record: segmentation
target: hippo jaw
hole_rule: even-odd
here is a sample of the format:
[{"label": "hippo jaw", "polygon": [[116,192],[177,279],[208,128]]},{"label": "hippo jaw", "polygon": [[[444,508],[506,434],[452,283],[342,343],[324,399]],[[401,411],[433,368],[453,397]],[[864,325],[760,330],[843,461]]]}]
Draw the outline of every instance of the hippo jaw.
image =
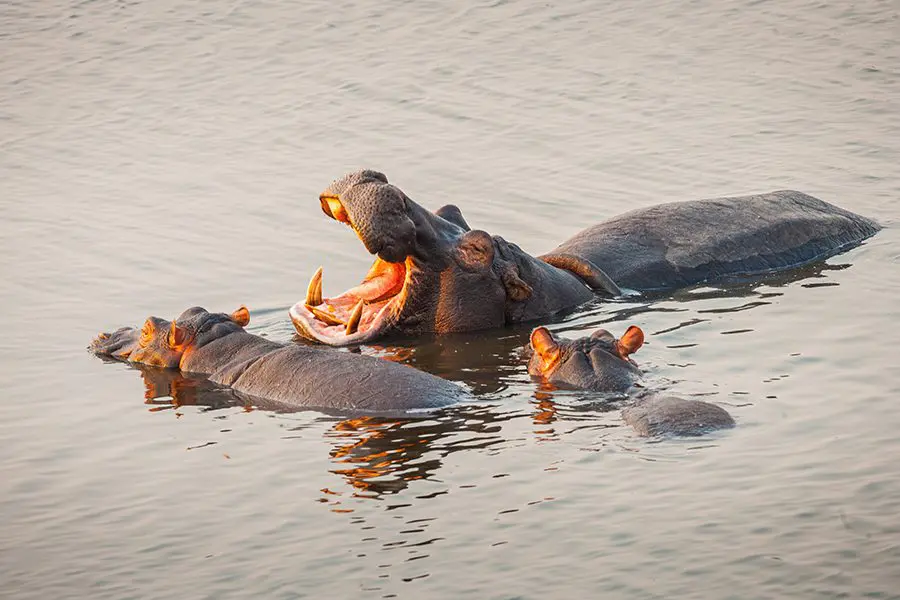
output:
[{"label": "hippo jaw", "polygon": [[409,258],[399,263],[390,263],[378,257],[367,275],[361,283],[337,296],[329,298],[321,296],[321,268],[314,274],[307,297],[290,308],[289,315],[297,331],[303,336],[327,345],[340,346],[361,344],[383,336],[394,328],[406,302],[411,279],[415,268]]},{"label": "hippo jaw", "polygon": [[148,317],[141,328],[123,327],[112,333],[100,333],[87,349],[95,354],[126,362],[165,368],[179,368],[182,360],[186,354],[218,338],[243,328],[249,321],[249,310],[242,306],[231,314],[211,313],[200,307],[189,308],[176,319],[171,321],[154,316]]}]

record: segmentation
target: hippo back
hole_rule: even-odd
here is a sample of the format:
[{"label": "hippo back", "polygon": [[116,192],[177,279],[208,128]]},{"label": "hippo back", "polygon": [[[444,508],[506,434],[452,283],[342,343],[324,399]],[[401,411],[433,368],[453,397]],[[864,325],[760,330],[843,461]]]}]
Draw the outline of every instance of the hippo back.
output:
[{"label": "hippo back", "polygon": [[729,413],[717,405],[701,401],[652,394],[639,400],[633,405],[623,410],[622,416],[626,423],[630,425],[642,436],[670,435],[689,436],[701,435],[710,431],[734,427],[735,423]]},{"label": "hippo back", "polygon": [[[386,360],[363,355],[292,345],[288,345],[248,362],[245,369],[235,378],[233,369],[229,375],[231,386],[238,392],[292,406],[371,412],[389,412],[443,407],[458,402],[465,394],[462,388],[430,374]],[[218,382],[219,376],[214,373],[211,379]]]},{"label": "hippo back", "polygon": [[791,268],[836,254],[857,244],[878,231],[879,225],[868,219],[797,191],[778,191],[760,195],[670,203],[632,211],[582,231],[546,256],[574,256],[588,260],[604,271],[621,287],[642,291],[676,288],[733,276],[750,275]]}]

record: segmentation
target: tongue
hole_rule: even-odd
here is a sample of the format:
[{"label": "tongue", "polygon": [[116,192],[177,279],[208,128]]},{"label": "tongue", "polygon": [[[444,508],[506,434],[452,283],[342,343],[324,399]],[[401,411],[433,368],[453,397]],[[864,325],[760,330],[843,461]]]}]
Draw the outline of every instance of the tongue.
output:
[{"label": "tongue", "polygon": [[366,278],[360,285],[346,292],[357,297],[362,298],[369,302],[377,302],[395,296],[402,288],[405,275],[405,266],[401,263],[388,263],[379,259],[373,266]]}]

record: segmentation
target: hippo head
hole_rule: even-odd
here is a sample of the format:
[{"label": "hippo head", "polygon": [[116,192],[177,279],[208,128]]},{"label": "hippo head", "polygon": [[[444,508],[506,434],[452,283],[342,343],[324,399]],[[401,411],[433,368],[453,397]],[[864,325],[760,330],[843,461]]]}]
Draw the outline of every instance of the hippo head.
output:
[{"label": "hippo head", "polygon": [[532,354],[528,367],[529,373],[555,385],[572,388],[609,392],[625,392],[640,376],[640,371],[629,355],[637,351],[643,343],[644,337],[642,330],[636,326],[630,326],[621,338],[617,339],[605,329],[599,329],[590,336],[569,341],[558,339],[545,327],[537,327],[532,333],[530,338]]},{"label": "hippo head", "polygon": [[231,314],[211,313],[200,307],[194,307],[186,310],[177,319],[170,321],[156,317],[149,317],[140,329],[125,327],[111,333],[102,333],[92,341],[89,350],[96,354],[134,363],[166,368],[177,368],[186,354],[212,341],[241,329],[249,323],[249,310],[242,306]]},{"label": "hippo head", "polygon": [[[361,283],[339,295],[325,298],[322,293],[322,270],[317,271],[310,282],[306,298],[290,308],[291,319],[300,335],[334,347],[368,342],[392,333],[413,334],[428,332],[443,333],[483,329],[532,318],[581,303],[593,295],[580,280],[522,252],[517,246],[481,230],[471,230],[457,207],[448,205],[433,213],[415,203],[380,172],[365,170],[351,173],[332,183],[319,197],[322,210],[328,216],[351,227],[376,260]],[[571,289],[558,285],[558,277],[566,277]]]}]

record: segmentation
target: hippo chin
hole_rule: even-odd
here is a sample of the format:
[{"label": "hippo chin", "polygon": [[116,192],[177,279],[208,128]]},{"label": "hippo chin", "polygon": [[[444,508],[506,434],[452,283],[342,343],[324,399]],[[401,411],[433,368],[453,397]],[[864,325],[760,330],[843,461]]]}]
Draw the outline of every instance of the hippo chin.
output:
[{"label": "hippo chin", "polygon": [[[530,347],[532,354],[528,368],[530,374],[555,386],[611,393],[625,393],[640,379],[641,372],[629,355],[637,351],[644,342],[643,332],[637,326],[630,326],[619,340],[604,329],[597,330],[591,336],[570,341],[557,339],[543,326],[532,331]],[[638,395],[622,412],[623,419],[641,436],[673,435],[694,436],[721,429],[731,428],[736,424],[727,411],[711,403],[648,392]]]},{"label": "hippo chin", "polygon": [[243,307],[231,314],[213,313],[194,306],[171,322],[157,317],[149,317],[141,329],[123,328],[97,337],[88,348],[95,354],[129,362],[207,375],[210,381],[230,387],[240,393],[288,406],[317,408],[370,413],[440,408],[457,402],[466,395],[460,387],[434,376],[403,365],[372,357],[293,344],[280,344],[243,331],[249,320],[249,312]]},{"label": "hippo chin", "polygon": [[873,235],[879,228],[875,222],[797,191],[779,191],[761,195],[667,204],[639,209],[584,230],[548,254],[534,258],[503,238],[470,228],[457,207],[448,205],[433,213],[415,203],[380,172],[365,170],[351,173],[332,183],[320,196],[321,207],[328,216],[351,227],[376,260],[361,284],[335,297],[323,297],[321,269],[314,275],[305,299],[289,309],[291,318],[300,335],[333,346],[360,344],[392,334],[442,333],[479,330],[537,319],[578,306],[598,295],[619,296],[622,288],[638,291],[668,290],[704,282],[784,270],[839,253]]}]

